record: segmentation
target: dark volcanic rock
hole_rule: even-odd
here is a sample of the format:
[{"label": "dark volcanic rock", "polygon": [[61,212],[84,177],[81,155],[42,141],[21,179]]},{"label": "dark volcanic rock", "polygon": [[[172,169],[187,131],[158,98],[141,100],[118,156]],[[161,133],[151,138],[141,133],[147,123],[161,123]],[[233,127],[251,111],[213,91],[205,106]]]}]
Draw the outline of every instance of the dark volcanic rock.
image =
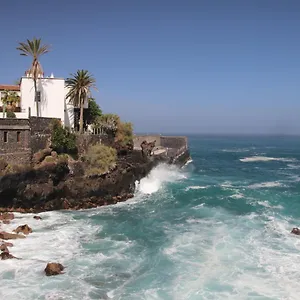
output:
[{"label": "dark volcanic rock", "polygon": [[45,272],[47,276],[51,276],[56,275],[63,274],[64,266],[62,264],[58,263],[48,263],[44,271],[45,271]]},{"label": "dark volcanic rock", "polygon": [[298,228],[293,228],[291,232],[292,233],[298,235],[300,235],[300,229]]},{"label": "dark volcanic rock", "polygon": [[0,254],[1,260],[11,259],[15,259],[17,257],[15,257],[7,251],[4,251]]},{"label": "dark volcanic rock", "polygon": [[35,169],[25,172],[17,174],[11,174],[0,178],[0,211],[32,212],[36,212],[65,209],[85,209],[105,205],[114,204],[118,202],[124,201],[132,197],[135,189],[135,183],[144,177],[160,162],[169,162],[165,156],[144,156],[141,151],[131,151],[124,155],[118,157],[117,167],[109,173],[96,176],[88,177],[83,175],[85,167],[84,162],[76,162],[69,165],[64,162]]}]

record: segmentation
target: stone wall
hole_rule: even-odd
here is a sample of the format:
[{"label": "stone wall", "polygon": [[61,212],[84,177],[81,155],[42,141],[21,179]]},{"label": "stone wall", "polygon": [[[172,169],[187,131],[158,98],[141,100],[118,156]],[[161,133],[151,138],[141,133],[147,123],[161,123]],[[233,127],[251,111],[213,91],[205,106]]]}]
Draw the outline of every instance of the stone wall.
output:
[{"label": "stone wall", "polygon": [[187,141],[187,137],[183,136],[161,136],[160,143],[161,146],[167,148],[174,148],[178,149],[183,147],[187,147],[188,142]]},{"label": "stone wall", "polygon": [[40,118],[32,117],[29,119],[24,119],[4,118],[0,119],[0,156],[9,163],[16,164],[30,163],[32,154],[49,146],[49,142],[51,135],[51,129],[50,125],[54,120],[51,118]]},{"label": "stone wall", "polygon": [[80,155],[85,154],[88,148],[89,147],[98,143],[100,143],[108,146],[112,145],[112,143],[113,141],[106,136],[97,135],[89,134],[79,135],[79,133],[76,137],[76,142],[78,149],[78,154]]},{"label": "stone wall", "polygon": [[159,135],[135,135],[134,138],[134,148],[138,150],[142,148],[140,146],[143,141],[151,142],[156,141],[155,145],[158,146],[160,146],[161,136]]},{"label": "stone wall", "polygon": [[0,119],[0,157],[5,159],[9,163],[28,163],[31,157],[30,144],[30,128],[28,119],[18,119],[8,118],[6,119]]}]

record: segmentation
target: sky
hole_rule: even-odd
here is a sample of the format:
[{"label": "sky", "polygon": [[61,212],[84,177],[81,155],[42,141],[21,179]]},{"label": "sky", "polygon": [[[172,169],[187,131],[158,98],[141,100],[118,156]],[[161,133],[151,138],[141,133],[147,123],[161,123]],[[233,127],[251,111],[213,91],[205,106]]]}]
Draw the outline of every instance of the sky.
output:
[{"label": "sky", "polygon": [[95,76],[98,92],[92,93],[105,113],[118,113],[124,120],[133,122],[136,132],[229,134],[300,134],[300,0],[210,0],[204,1],[178,0],[113,0],[109,1],[97,0],[74,1],[64,0],[39,1],[33,0],[2,0],[0,23],[0,84],[11,84],[23,75],[30,65],[30,59],[19,55],[16,49],[18,42],[40,36],[44,42],[51,45],[51,51],[40,59],[47,77],[52,73],[57,77],[66,77],[80,69],[87,69]]}]

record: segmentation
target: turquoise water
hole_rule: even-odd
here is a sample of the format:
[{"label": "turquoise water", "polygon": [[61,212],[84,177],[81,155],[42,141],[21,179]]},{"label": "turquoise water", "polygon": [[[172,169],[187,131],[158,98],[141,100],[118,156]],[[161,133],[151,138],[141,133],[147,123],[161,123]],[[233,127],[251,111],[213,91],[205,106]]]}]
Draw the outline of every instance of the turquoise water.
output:
[{"label": "turquoise water", "polygon": [[[19,214],[12,224],[1,226],[9,231],[20,224],[28,223],[34,231],[26,240],[16,241],[11,253],[24,259],[17,261],[2,261],[0,270],[1,282],[0,299],[122,299],[126,300],[155,299],[261,299],[299,299],[300,289],[300,237],[289,234],[292,227],[300,226],[300,138],[288,137],[201,137],[191,136],[189,140],[193,161],[180,170],[173,166],[162,165],[153,170],[137,187],[136,196],[127,202],[102,208],[76,212],[50,212],[41,214],[44,219],[40,222],[32,219],[32,215],[23,216]],[[52,278],[44,276],[43,269],[47,261],[58,261],[67,266],[66,274]]]}]

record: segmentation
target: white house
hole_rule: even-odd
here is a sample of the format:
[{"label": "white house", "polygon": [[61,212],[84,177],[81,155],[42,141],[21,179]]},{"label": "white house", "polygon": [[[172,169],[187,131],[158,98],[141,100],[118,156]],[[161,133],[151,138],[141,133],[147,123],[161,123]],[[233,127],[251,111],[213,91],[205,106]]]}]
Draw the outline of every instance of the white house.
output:
[{"label": "white house", "polygon": [[[65,127],[74,128],[74,106],[66,99],[67,89],[65,86],[65,79],[61,78],[55,78],[52,73],[50,77],[40,77],[37,81],[37,90],[39,93],[39,97],[38,108],[40,117],[45,117],[60,118]],[[2,90],[17,91],[21,98],[20,104],[15,111],[16,118],[27,118],[30,116],[37,116],[37,112],[35,98],[34,82],[28,73],[21,80],[20,85],[0,85],[0,94]],[[84,106],[88,109],[88,101]]]}]

